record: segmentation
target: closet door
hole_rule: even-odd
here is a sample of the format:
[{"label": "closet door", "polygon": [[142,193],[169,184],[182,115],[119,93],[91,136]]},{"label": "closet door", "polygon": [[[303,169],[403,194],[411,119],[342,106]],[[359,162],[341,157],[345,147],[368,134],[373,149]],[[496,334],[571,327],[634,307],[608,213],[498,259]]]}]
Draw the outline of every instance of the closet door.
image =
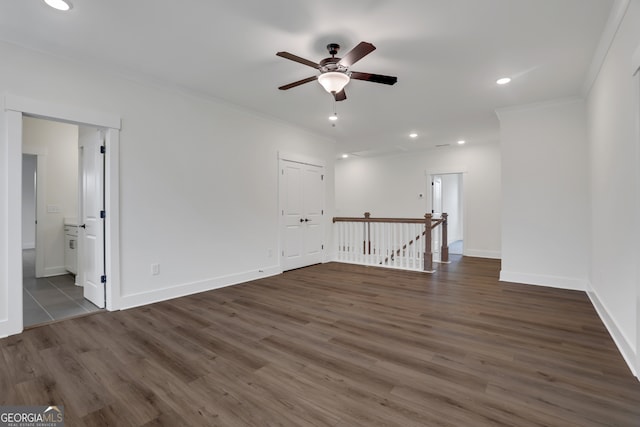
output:
[{"label": "closet door", "polygon": [[289,270],[319,263],[323,261],[324,215],[324,167],[282,160],[280,160],[280,207],[282,219],[281,224],[281,257],[283,270]]}]

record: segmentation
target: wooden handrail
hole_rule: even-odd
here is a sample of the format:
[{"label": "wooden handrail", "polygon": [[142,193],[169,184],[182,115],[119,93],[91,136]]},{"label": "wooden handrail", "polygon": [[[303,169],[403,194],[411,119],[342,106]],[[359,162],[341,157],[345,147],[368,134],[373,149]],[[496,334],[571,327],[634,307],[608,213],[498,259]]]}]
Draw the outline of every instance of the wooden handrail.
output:
[{"label": "wooden handrail", "polygon": [[351,217],[334,217],[332,222],[360,222],[383,223],[424,223],[424,219],[408,218],[373,218]]},{"label": "wooden handrail", "polygon": [[[365,216],[366,217],[333,217],[333,223],[340,222],[350,222],[373,223],[398,223],[421,224],[425,223],[425,218],[373,218]],[[435,228],[444,222],[444,219],[442,218],[437,219],[431,218],[431,229]],[[366,216],[369,213],[365,213]]]},{"label": "wooden handrail", "polygon": [[[424,218],[372,218],[370,212],[365,212],[363,217],[333,217],[333,223],[340,222],[349,222],[364,223],[366,228],[365,235],[370,237],[370,223],[393,223],[416,224],[423,224],[431,230],[442,224],[442,235],[441,258],[442,262],[448,262],[447,225],[448,213],[442,213],[441,218],[437,219],[433,218],[431,213],[425,214]],[[432,271],[433,264],[432,241],[431,234],[425,231],[421,235],[425,237],[424,260],[424,271]],[[363,254],[371,254],[371,241],[366,236],[363,244]],[[419,235],[401,248],[396,250],[398,254],[419,239],[421,236]],[[392,253],[390,257],[393,260],[395,253]],[[388,256],[384,262],[388,262],[389,258]]]}]

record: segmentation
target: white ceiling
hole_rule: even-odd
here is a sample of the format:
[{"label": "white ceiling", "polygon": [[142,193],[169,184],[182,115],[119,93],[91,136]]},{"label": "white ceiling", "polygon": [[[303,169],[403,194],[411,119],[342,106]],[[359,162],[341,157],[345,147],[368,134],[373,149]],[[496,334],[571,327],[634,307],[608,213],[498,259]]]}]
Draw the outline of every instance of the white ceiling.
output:
[{"label": "white ceiling", "polygon": [[[167,84],[206,96],[215,97],[263,114],[293,123],[337,140],[337,152],[359,152],[363,155],[431,147],[464,139],[471,145],[499,139],[496,108],[580,95],[595,51],[614,0],[272,0],[181,0],[173,3],[166,0],[74,0],[72,11],[64,13],[51,9],[41,0],[3,0],[0,4],[0,39],[58,56],[89,63],[129,77]],[[348,100],[335,104],[340,120],[334,128],[326,118],[334,111],[333,99],[316,81],[282,92],[276,87],[316,74],[312,68],[275,56],[276,51],[287,51],[316,62],[328,56],[325,46],[332,41],[343,45],[343,55],[360,41],[372,42],[378,49],[353,66],[353,70],[398,76],[398,84],[391,86],[353,80],[346,88]],[[504,87],[495,85],[496,78],[512,76],[512,83]],[[414,130],[421,136],[412,141],[407,135]]]}]

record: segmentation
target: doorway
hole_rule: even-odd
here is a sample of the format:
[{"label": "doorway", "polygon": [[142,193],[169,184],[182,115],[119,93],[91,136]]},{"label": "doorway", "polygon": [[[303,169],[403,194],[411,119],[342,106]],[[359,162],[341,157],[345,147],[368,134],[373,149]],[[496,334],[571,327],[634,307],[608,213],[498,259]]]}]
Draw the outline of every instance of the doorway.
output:
[{"label": "doorway", "polygon": [[105,305],[108,310],[115,310],[120,308],[119,217],[119,131],[122,119],[116,115],[100,112],[83,107],[64,105],[10,95],[4,95],[4,110],[0,113],[4,118],[5,132],[0,139],[6,142],[6,163],[8,167],[5,177],[7,187],[5,220],[2,225],[7,239],[5,264],[8,268],[0,273],[0,285],[6,286],[7,296],[6,317],[0,320],[0,336],[20,333],[23,329],[23,319],[22,224],[21,184],[22,164],[21,163],[23,117],[34,117],[81,126],[85,125],[103,129],[104,143],[104,210],[103,215],[104,239],[103,243],[105,271],[101,280],[105,287]]},{"label": "doorway", "polygon": [[[443,212],[448,214],[447,226],[449,254],[457,254],[462,255],[464,251],[464,232],[463,209],[463,173],[447,173],[445,174],[435,174],[431,175],[431,193],[432,209],[431,211],[435,218],[439,218]],[[441,244],[440,242],[441,234],[436,232],[433,237],[434,249],[434,253],[439,253]]]},{"label": "doorway", "polygon": [[93,312],[100,309],[85,298],[82,282],[77,280],[78,267],[83,265],[78,246],[78,226],[79,198],[82,182],[79,178],[79,126],[55,121],[24,116],[22,134],[23,167],[22,174],[22,221],[23,323],[25,327]]},{"label": "doorway", "polygon": [[286,160],[281,159],[279,185],[281,220],[281,243],[282,247],[281,256],[283,271],[304,267],[322,262],[324,254],[324,167],[317,165]]}]

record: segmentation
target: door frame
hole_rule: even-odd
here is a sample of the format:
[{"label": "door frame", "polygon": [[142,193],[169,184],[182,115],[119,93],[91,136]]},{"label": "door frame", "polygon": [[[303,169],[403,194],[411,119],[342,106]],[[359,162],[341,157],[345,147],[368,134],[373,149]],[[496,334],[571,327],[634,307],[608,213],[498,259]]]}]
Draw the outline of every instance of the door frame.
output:
[{"label": "door frame", "polygon": [[21,151],[25,154],[36,156],[36,210],[35,215],[36,219],[35,232],[35,277],[45,277],[45,271],[44,246],[42,226],[43,226],[46,213],[45,204],[46,206],[46,182],[41,178],[46,175],[46,165],[47,153],[45,150],[31,149]]},{"label": "door frame", "polygon": [[[635,50],[632,56],[632,66],[631,73],[632,75],[633,101],[634,133],[635,143],[635,155],[637,164],[640,164],[640,45],[638,45]],[[634,350],[636,355],[635,366],[635,375],[640,380],[640,266],[636,266],[636,301],[635,305],[636,323],[636,345]],[[635,204],[636,212],[640,212],[640,169],[636,167],[636,185]],[[636,244],[636,257],[640,256],[640,227],[636,226],[635,238]],[[622,346],[617,347],[622,348]]]},{"label": "door frame", "polygon": [[[425,193],[429,195],[426,199],[426,208],[425,212],[432,213],[433,205],[433,192],[431,186],[433,176],[442,175],[458,174],[461,178],[461,183],[462,190],[461,194],[462,200],[461,199],[462,209],[462,240],[466,243],[468,226],[467,223],[466,205],[467,193],[465,182],[465,177],[467,174],[467,167],[453,167],[451,168],[443,168],[428,170],[430,169],[425,170],[427,191]],[[466,252],[467,245],[463,242],[463,256]]]},{"label": "door frame", "polygon": [[105,272],[107,276],[106,291],[106,308],[111,311],[119,309],[121,305],[120,296],[119,187],[119,134],[121,127],[121,120],[119,116],[79,107],[46,102],[7,94],[4,98],[4,110],[7,144],[7,207],[6,229],[7,241],[7,272],[5,277],[7,285],[8,311],[6,328],[0,327],[0,336],[21,333],[23,329],[22,277],[21,193],[22,171],[22,119],[25,115],[43,119],[64,122],[79,125],[97,126],[106,130],[105,177],[105,209],[107,213],[105,221]]},{"label": "door frame", "polygon": [[[278,184],[278,245],[277,253],[278,257],[278,264],[281,272],[284,267],[282,253],[284,249],[284,223],[283,216],[280,214],[283,208],[282,204],[281,183],[281,178],[280,167],[281,161],[286,161],[314,166],[323,168],[325,175],[327,170],[325,162],[317,158],[289,152],[278,152],[277,168]],[[328,248],[327,235],[326,182],[325,180],[322,202],[325,214],[323,220],[324,247],[322,250],[322,263],[327,262],[327,246]]]}]

